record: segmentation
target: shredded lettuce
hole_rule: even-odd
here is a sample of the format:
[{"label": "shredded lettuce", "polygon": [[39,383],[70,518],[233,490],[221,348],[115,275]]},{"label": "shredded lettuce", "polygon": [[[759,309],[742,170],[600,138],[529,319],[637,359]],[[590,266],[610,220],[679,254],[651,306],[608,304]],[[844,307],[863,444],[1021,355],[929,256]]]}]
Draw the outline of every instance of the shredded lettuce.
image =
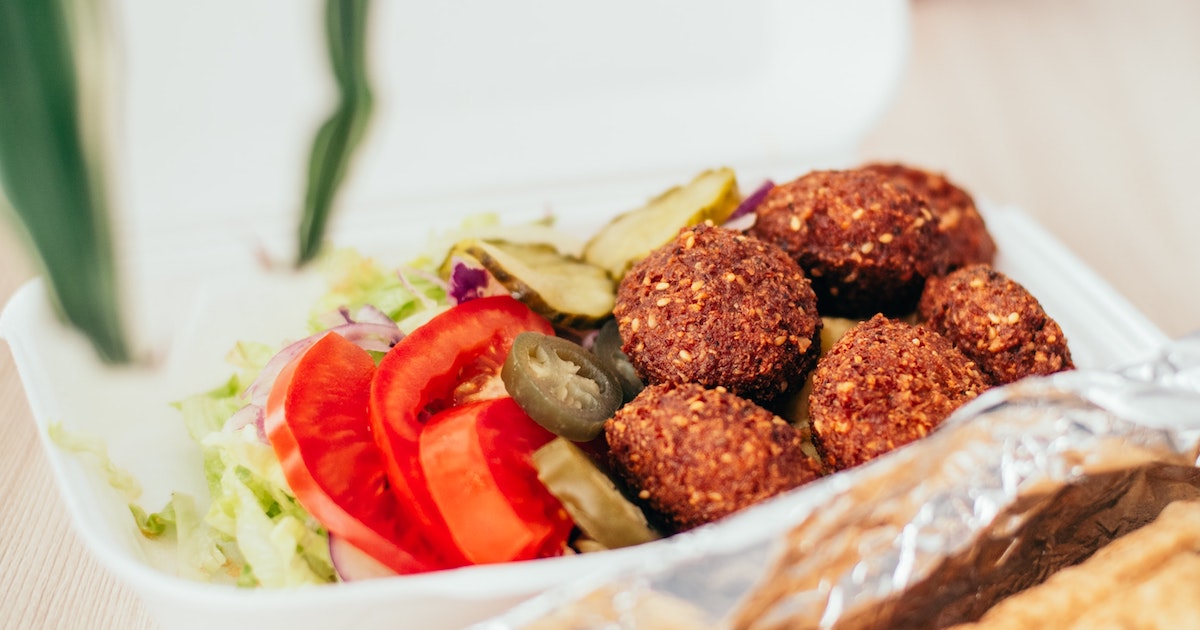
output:
[{"label": "shredded lettuce", "polygon": [[59,423],[51,423],[47,428],[49,437],[58,447],[81,456],[87,456],[100,468],[108,484],[123,495],[129,503],[133,504],[140,498],[142,491],[141,486],[133,475],[116,464],[111,458],[104,442],[98,437],[68,430]]},{"label": "shredded lettuce", "polygon": [[[222,386],[175,402],[190,436],[201,448],[211,502],[201,518],[180,519],[183,507],[196,514],[195,504],[181,504],[177,495],[162,511],[154,514],[134,514],[146,535],[169,535],[173,528],[179,544],[181,564],[186,560],[188,572],[202,578],[222,566],[236,577],[236,583],[243,586],[293,586],[334,581],[336,577],[329,554],[327,532],[294,498],[272,446],[263,442],[253,424],[231,429],[227,421],[248,402],[243,394],[279,349],[251,342],[239,342],[226,358],[235,371]],[[310,317],[310,333],[328,328],[323,321],[332,310],[347,309],[352,312],[369,303],[396,321],[421,321],[441,311],[448,303],[445,283],[438,279],[428,258],[416,261],[399,272],[387,268],[349,248],[325,256],[319,263],[329,282],[329,292],[315,304]]]},{"label": "shredded lettuce", "polygon": [[347,308],[352,312],[369,303],[399,323],[425,310],[436,309],[447,304],[446,285],[438,278],[435,263],[426,256],[411,262],[401,270],[386,268],[373,259],[365,256],[351,248],[335,250],[320,260],[319,268],[328,280],[330,291],[315,304],[309,323],[310,332],[317,332],[326,328],[321,321],[322,315],[340,308]]},{"label": "shredded lettuce", "polygon": [[147,514],[140,506],[131,503],[130,508],[142,533],[149,538],[172,537],[177,541],[177,566],[181,576],[202,580],[209,580],[228,566],[227,558],[220,548],[220,540],[212,529],[205,524],[194,497],[185,493],[176,492],[160,512]]},{"label": "shredded lettuce", "polygon": [[173,502],[169,502],[160,512],[148,513],[138,504],[130,504],[130,509],[134,516],[135,522],[142,534],[148,538],[158,538],[174,531],[176,517]]},{"label": "shredded lettuce", "polygon": [[242,370],[240,377],[242,381],[251,381],[256,377],[258,373],[276,353],[278,349],[266,344],[254,342],[239,341],[227,355],[226,360],[234,367]]},{"label": "shredded lettuce", "polygon": [[175,535],[180,543],[177,548],[179,571],[181,575],[198,579],[210,579],[226,566],[226,559],[220,548],[211,528],[202,522],[193,497],[184,493],[176,492],[160,512],[149,513],[137,502],[142,492],[141,486],[131,473],[119,467],[111,458],[103,441],[97,437],[68,430],[57,422],[47,428],[52,441],[61,448],[91,460],[101,469],[108,484],[125,496],[136,525],[145,537],[154,538]]},{"label": "shredded lettuce", "polygon": [[175,517],[178,565],[181,576],[202,580],[209,579],[230,564],[222,548],[221,540],[211,527],[207,525],[195,499],[188,494],[176,492],[168,505]]},{"label": "shredded lettuce", "polygon": [[328,540],[325,532],[289,495],[282,503],[273,498],[279,493],[286,494],[281,488],[266,481],[243,467],[230,467],[225,470],[220,479],[221,494],[215,499],[207,521],[235,541],[245,566],[250,568],[253,581],[239,580],[239,584],[275,587],[331,582],[335,577],[328,551]]},{"label": "shredded lettuce", "polygon": [[290,586],[329,582],[335,579],[326,536],[324,529],[302,509],[288,487],[282,468],[270,445],[263,442],[252,424],[231,431],[224,427],[229,418],[248,402],[241,396],[275,351],[266,345],[241,342],[228,354],[229,363],[240,369],[221,386],[175,403],[192,438],[200,445],[211,502],[201,518],[189,520],[186,528],[180,525],[179,504],[169,504],[158,516],[168,518],[173,508],[182,569],[201,577],[210,576],[213,566],[227,566],[237,578],[238,585]]}]

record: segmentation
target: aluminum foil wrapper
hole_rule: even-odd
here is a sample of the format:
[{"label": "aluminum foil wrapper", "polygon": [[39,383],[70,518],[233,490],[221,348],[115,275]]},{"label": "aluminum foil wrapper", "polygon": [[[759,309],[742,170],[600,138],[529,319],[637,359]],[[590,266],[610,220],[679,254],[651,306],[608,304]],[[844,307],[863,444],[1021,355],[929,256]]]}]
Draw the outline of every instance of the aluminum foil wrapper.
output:
[{"label": "aluminum foil wrapper", "polygon": [[738,629],[947,627],[979,618],[997,600],[1041,582],[1057,569],[1082,562],[1105,543],[1152,521],[1169,502],[1200,498],[1200,333],[1174,342],[1153,360],[1114,371],[1071,371],[993,389],[961,409],[929,437],[855,469],[826,477],[726,520],[664,541],[635,569],[607,575],[594,574],[530,600],[501,617],[477,626],[488,630],[559,628],[734,628]]}]

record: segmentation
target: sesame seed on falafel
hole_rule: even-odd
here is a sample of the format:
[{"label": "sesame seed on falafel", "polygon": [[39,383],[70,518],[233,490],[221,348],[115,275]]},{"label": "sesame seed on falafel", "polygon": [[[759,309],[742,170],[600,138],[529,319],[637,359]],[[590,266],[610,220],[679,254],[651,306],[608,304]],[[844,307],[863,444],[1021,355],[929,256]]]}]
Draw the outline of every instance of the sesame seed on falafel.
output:
[{"label": "sesame seed on falafel", "polygon": [[708,389],[694,383],[682,384],[667,383],[649,386],[605,423],[605,432],[614,466],[631,487],[676,532],[706,524],[821,476],[821,463],[803,451],[804,438],[791,424],[759,406],[722,388]]},{"label": "sesame seed on falafel", "polygon": [[1021,285],[988,265],[972,265],[928,282],[917,308],[923,324],[943,335],[975,362],[994,384],[1001,385],[1032,375],[1046,375],[1074,367],[1065,335],[1057,322],[1044,311],[1039,301]]},{"label": "sesame seed on falafel", "polygon": [[814,292],[800,267],[778,247],[728,229],[703,224],[681,230],[676,239],[651,253],[629,271],[619,285],[614,310],[625,352],[641,377],[649,383],[699,383],[708,387],[725,387],[734,393],[766,403],[801,383],[815,363],[821,322]]},{"label": "sesame seed on falafel", "polygon": [[925,198],[937,221],[938,229],[946,235],[948,240],[947,265],[951,270],[975,263],[993,263],[996,251],[996,246],[971,195],[939,173],[896,163],[872,163],[861,168],[875,172],[909,188],[913,192]]},{"label": "sesame seed on falafel", "polygon": [[896,316],[908,313],[914,308],[926,278],[945,271],[948,239],[937,227],[937,221],[926,200],[888,178],[870,170],[858,169],[842,171],[815,171],[772,189],[756,209],[757,219],[747,233],[780,246],[797,261],[812,281],[823,316],[866,317],[878,312]]},{"label": "sesame seed on falafel", "polygon": [[927,435],[957,408],[986,389],[989,384],[976,366],[947,340],[931,330],[878,315],[848,331],[820,360],[814,373],[809,405],[814,444],[832,469],[841,470],[862,464],[893,449]]}]

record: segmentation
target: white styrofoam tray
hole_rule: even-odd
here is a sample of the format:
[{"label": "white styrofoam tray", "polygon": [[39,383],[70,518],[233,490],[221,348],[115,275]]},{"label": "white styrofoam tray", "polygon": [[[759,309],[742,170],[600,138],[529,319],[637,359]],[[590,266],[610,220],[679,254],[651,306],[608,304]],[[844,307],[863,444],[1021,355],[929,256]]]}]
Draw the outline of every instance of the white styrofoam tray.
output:
[{"label": "white styrofoam tray", "polygon": [[[57,321],[36,279],[19,290],[0,316],[0,334],[10,345],[61,491],[80,535],[108,569],[139,592],[152,612],[169,628],[455,627],[493,615],[522,599],[588,572],[613,571],[671,552],[670,541],[613,552],[297,590],[247,590],[183,580],[172,574],[173,559],[168,549],[140,537],[121,498],[92,467],[46,440],[46,425],[60,421],[66,428],[104,438],[116,463],[129,469],[145,486],[144,503],[153,510],[175,489],[206,497],[199,450],[188,438],[170,401],[217,385],[228,376],[222,357],[239,338],[279,343],[300,336],[311,302],[323,289],[311,274],[254,270],[201,282],[193,300],[181,303],[171,344],[155,367],[112,369],[99,364],[83,339]],[[1161,332],[1022,212],[1009,208],[987,208],[986,217],[1000,249],[997,266],[1027,286],[1064,328],[1079,367],[1103,367],[1131,361],[1152,353],[1167,340]],[[432,232],[431,224],[380,230],[376,222],[368,222],[375,229],[350,235],[364,250],[382,255],[416,251]],[[607,204],[609,215],[626,207],[603,203],[602,196],[581,195],[575,204],[555,205],[563,227],[585,233],[606,216],[598,210]],[[722,538],[734,544],[775,532],[781,523],[756,523],[751,517],[716,524]],[[524,216],[536,217],[544,207],[532,197],[506,208],[515,221],[523,217],[516,207],[537,208]]]}]

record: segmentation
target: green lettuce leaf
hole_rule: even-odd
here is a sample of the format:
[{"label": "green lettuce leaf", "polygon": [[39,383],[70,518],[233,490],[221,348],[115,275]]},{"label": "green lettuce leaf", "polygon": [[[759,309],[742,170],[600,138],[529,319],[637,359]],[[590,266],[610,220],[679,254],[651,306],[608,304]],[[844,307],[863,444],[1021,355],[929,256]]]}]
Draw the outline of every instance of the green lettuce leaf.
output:
[{"label": "green lettuce leaf", "polygon": [[[187,506],[196,517],[188,520],[186,528],[181,525],[178,501],[173,506],[181,559],[201,577],[215,565],[224,565],[236,575],[238,585],[290,586],[334,581],[325,530],[295,501],[272,447],[260,440],[256,426],[248,425],[236,430],[224,430],[228,419],[248,402],[240,397],[276,351],[263,344],[239,342],[226,357],[239,370],[220,386],[176,403],[190,436],[200,445],[211,502],[203,513],[194,504]],[[169,506],[160,515],[167,519]]]},{"label": "green lettuce leaf", "polygon": [[444,309],[448,304],[444,282],[437,278],[435,266],[427,257],[414,260],[401,270],[386,267],[353,249],[346,248],[334,251],[320,260],[319,268],[328,282],[329,290],[314,306],[309,323],[310,332],[318,332],[328,327],[322,320],[323,316],[340,308],[347,308],[352,314],[365,305],[372,305],[401,324],[401,328],[407,330],[403,322],[421,314],[431,315]]},{"label": "green lettuce leaf", "polygon": [[59,447],[89,460],[99,468],[108,484],[123,495],[131,504],[140,498],[142,491],[141,485],[131,473],[120,467],[111,459],[104,441],[98,437],[66,429],[59,423],[51,423],[47,428],[48,434],[53,443]]},{"label": "green lettuce leaf", "polygon": [[129,501],[128,506],[140,531],[150,539],[174,536],[177,541],[178,567],[180,575],[208,581],[227,567],[226,558],[219,545],[220,541],[211,527],[205,524],[197,508],[195,499],[188,494],[176,492],[160,512],[149,513],[137,502],[143,490],[132,474],[117,465],[108,454],[106,445],[100,438],[65,429],[61,424],[54,423],[47,428],[52,441],[61,448],[85,458],[99,468],[108,484],[121,493]]}]

